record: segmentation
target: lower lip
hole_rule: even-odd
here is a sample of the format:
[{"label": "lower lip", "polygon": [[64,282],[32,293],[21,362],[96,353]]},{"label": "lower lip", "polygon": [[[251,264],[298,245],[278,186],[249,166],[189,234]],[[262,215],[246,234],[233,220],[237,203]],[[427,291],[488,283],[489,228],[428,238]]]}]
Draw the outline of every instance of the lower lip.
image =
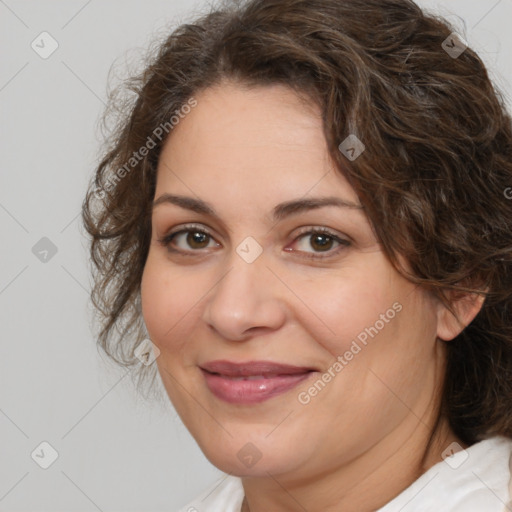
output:
[{"label": "lower lip", "polygon": [[300,383],[310,377],[314,372],[310,372],[302,374],[288,375],[283,375],[265,379],[264,378],[251,380],[235,380],[216,374],[209,373],[203,370],[202,371],[205,377],[208,388],[215,396],[229,403],[238,404],[252,404],[262,402],[286,392],[294,388]]}]

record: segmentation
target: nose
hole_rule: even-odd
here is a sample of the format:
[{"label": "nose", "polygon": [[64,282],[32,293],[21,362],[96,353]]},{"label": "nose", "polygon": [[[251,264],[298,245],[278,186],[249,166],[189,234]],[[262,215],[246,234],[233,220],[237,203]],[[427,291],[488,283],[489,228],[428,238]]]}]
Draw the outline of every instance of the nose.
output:
[{"label": "nose", "polygon": [[265,260],[264,253],[252,263],[245,262],[234,250],[228,270],[209,294],[203,312],[203,321],[224,338],[232,341],[243,340],[255,333],[275,330],[280,328],[286,320],[286,308],[280,294],[284,293],[282,289],[283,285],[268,268]]}]

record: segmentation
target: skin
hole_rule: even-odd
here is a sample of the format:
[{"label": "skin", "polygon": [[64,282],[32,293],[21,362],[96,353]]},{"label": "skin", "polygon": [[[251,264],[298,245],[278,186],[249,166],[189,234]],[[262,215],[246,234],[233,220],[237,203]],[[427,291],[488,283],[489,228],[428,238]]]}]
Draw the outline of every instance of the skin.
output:
[{"label": "skin", "polygon": [[[273,207],[282,202],[303,198],[334,196],[359,204],[357,195],[330,159],[323,133],[320,112],[312,102],[302,101],[292,90],[280,85],[251,88],[227,81],[196,94],[197,106],[172,130],[159,159],[155,199],[168,192],[209,202],[218,216],[194,212],[168,202],[153,208],[152,240],[141,284],[142,312],[151,339],[161,352],[156,362],[170,401],[208,459],[222,471],[241,476],[246,496],[243,509],[251,512],[305,510],[310,512],[373,511],[389,502],[441,458],[442,452],[454,441],[466,447],[451,431],[444,417],[437,422],[445,365],[445,344],[475,317],[482,303],[461,298],[458,323],[434,297],[403,278],[389,263],[362,209],[331,206],[304,211],[275,222],[270,218]],[[318,368],[319,372],[296,388],[257,405],[228,404],[210,393],[198,365],[218,358],[236,361],[265,360]],[[297,401],[299,393],[306,390],[349,348],[353,340],[397,302],[403,307],[306,406]],[[185,234],[175,238],[170,246],[179,252],[172,252],[157,240],[191,222],[212,234],[199,244]],[[248,264],[235,250],[250,235],[264,250],[254,262]],[[342,245],[327,237],[327,248],[315,244],[315,236],[301,233],[325,226],[351,245]],[[236,455],[249,441],[257,448],[262,458],[249,469]],[[325,259],[307,259],[313,253]]]}]

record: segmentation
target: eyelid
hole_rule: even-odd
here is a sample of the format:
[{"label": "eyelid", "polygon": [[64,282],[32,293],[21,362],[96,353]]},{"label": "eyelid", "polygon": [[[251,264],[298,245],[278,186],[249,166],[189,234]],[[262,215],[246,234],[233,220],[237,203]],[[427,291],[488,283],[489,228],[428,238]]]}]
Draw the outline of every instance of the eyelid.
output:
[{"label": "eyelid", "polygon": [[296,238],[305,234],[314,233],[320,233],[328,235],[334,238],[338,238],[344,241],[348,242],[352,242],[351,238],[347,235],[341,233],[328,227],[316,225],[311,225],[300,228],[300,231],[295,235],[295,239]]},{"label": "eyelid", "polygon": [[308,226],[301,228],[300,232],[296,234],[292,243],[292,244],[296,243],[305,235],[323,234],[327,236],[339,244],[337,248],[331,250],[318,252],[298,251],[301,255],[302,258],[310,259],[318,261],[327,260],[337,257],[340,252],[352,245],[352,240],[345,235],[339,234],[336,231],[324,226]]},{"label": "eyelid", "polygon": [[[210,229],[205,227],[201,224],[191,223],[187,223],[174,228],[166,232],[160,237],[156,238],[158,242],[169,249],[171,241],[178,235],[185,232],[194,231],[203,233],[207,235],[218,244],[219,244],[216,240]],[[188,253],[192,252],[196,253],[199,252],[198,250],[194,251],[186,251],[178,249],[173,250],[176,252]]]}]

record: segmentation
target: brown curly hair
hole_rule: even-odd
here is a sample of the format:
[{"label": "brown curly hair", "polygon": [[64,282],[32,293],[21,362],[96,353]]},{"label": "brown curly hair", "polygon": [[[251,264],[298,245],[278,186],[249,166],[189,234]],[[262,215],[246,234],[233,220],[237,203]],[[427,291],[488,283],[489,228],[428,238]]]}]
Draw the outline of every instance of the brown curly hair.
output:
[{"label": "brown curly hair", "polygon": [[[151,203],[154,198],[157,162],[166,137],[155,137],[156,129],[165,125],[165,136],[172,135],[171,117],[179,114],[190,99],[204,89],[228,79],[250,86],[285,84],[321,106],[326,140],[332,157],[355,190],[390,262],[410,280],[427,289],[449,306],[449,293],[477,292],[486,297],[478,316],[454,340],[447,342],[448,360],[441,412],[446,415],[456,435],[469,445],[498,433],[512,438],[512,202],[506,192],[512,184],[512,126],[501,95],[494,87],[480,58],[469,47],[457,57],[446,52],[445,40],[453,44],[453,29],[445,20],[425,13],[411,0],[232,0],[175,29],[157,48],[142,72],[126,81],[120,89],[133,92],[132,100],[125,100],[82,206],[82,221],[91,238],[94,286],[90,297],[101,318],[98,343],[117,363],[148,372],[133,355],[134,347],[147,336],[141,314],[140,285],[151,238]],[[344,157],[338,146],[352,133],[365,143],[366,151],[353,162]],[[403,256],[413,271],[409,273],[399,266],[397,255]],[[140,150],[151,138],[153,145],[142,158]]]}]

